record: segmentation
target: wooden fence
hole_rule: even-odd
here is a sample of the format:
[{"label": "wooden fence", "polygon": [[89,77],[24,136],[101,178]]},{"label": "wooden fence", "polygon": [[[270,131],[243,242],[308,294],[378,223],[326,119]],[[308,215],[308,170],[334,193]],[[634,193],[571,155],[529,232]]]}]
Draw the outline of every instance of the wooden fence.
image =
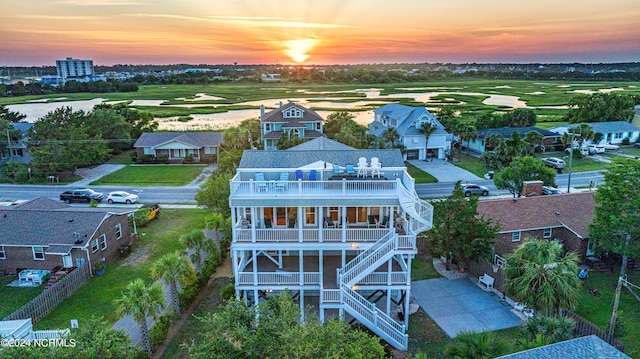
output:
[{"label": "wooden fence", "polygon": [[477,277],[481,276],[486,273],[495,279],[494,284],[494,288],[499,291],[504,293],[504,287],[506,279],[506,276],[503,269],[497,265],[497,270],[491,262],[485,261],[480,262],[472,262],[468,264],[466,270],[470,273]]},{"label": "wooden fence", "polygon": [[574,313],[568,310],[561,309],[561,315],[570,318],[574,320],[576,324],[574,331],[575,336],[580,337],[591,335],[595,335],[624,353],[624,344],[598,327],[594,324]]},{"label": "wooden fence", "polygon": [[32,318],[34,323],[45,316],[58,306],[61,302],[73,293],[91,278],[88,263],[82,266],[77,268],[62,278],[48,289],[44,290],[41,294],[36,297],[16,311],[4,318],[3,320],[11,320]]}]

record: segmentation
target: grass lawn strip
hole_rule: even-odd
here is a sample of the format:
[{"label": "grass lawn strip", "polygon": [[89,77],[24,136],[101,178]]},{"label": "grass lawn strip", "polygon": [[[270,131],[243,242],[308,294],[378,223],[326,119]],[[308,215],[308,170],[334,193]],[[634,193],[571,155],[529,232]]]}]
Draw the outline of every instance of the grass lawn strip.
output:
[{"label": "grass lawn strip", "polygon": [[418,168],[407,162],[405,162],[405,165],[410,176],[414,178],[416,184],[423,183],[434,183],[439,181],[435,178],[435,177],[428,173]]},{"label": "grass lawn strip", "polygon": [[128,166],[105,176],[91,183],[91,185],[127,185],[150,186],[181,186],[189,184],[198,177],[205,165],[146,165],[144,166]]},{"label": "grass lawn strip", "polygon": [[35,325],[38,330],[68,327],[70,319],[78,319],[81,323],[93,316],[104,316],[108,323],[113,324],[119,319],[115,312],[114,299],[121,297],[123,291],[129,282],[136,278],[140,278],[149,284],[153,282],[149,274],[153,262],[164,254],[183,249],[178,240],[181,235],[188,232],[194,228],[203,228],[206,211],[202,209],[164,209],[162,218],[151,222],[147,228],[138,228],[139,240],[133,244],[132,251],[127,258],[111,261],[106,264],[107,269],[105,274],[101,276],[95,276],[70,297],[65,300],[53,311]]},{"label": "grass lawn strip", "polygon": [[36,287],[9,287],[8,284],[18,279],[17,277],[0,277],[0,320],[10,314],[17,310],[41,293],[44,287],[44,284]]}]

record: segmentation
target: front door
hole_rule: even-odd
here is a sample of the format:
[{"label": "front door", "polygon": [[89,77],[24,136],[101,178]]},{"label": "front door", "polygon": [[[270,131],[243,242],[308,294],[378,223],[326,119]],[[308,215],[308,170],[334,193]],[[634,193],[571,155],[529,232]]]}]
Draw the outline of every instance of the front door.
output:
[{"label": "front door", "polygon": [[63,265],[64,268],[68,268],[73,267],[73,262],[71,254],[69,254],[62,257]]}]

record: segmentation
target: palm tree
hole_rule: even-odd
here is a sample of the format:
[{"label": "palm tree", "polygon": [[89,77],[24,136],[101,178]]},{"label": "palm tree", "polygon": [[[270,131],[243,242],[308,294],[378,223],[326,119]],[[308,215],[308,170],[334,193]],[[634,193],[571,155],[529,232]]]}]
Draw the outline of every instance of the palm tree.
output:
[{"label": "palm tree", "polygon": [[458,134],[459,136],[462,141],[466,140],[467,142],[467,155],[469,154],[470,146],[470,141],[478,138],[478,134],[476,129],[475,126],[467,124],[461,124],[457,129]]},{"label": "palm tree", "polygon": [[430,135],[438,128],[432,123],[430,122],[424,122],[420,127],[419,131],[425,135],[425,159],[427,158],[428,144]]},{"label": "palm tree", "polygon": [[535,340],[538,333],[550,341],[546,344],[549,344],[568,340],[573,338],[573,332],[576,323],[573,319],[562,316],[556,316],[539,315],[526,321],[520,329],[523,337]]},{"label": "palm tree", "polygon": [[395,141],[399,140],[399,135],[396,129],[391,127],[386,129],[382,135],[382,137],[386,140],[391,143],[392,147],[395,147]]},{"label": "palm tree", "polygon": [[576,252],[569,252],[563,255],[563,246],[555,240],[539,240],[535,238],[527,238],[514,254],[508,257],[505,272],[507,279],[504,289],[518,301],[524,303],[529,307],[550,314],[558,311],[560,307],[571,309],[575,307],[579,293],[580,281],[577,275],[578,271],[578,258]]},{"label": "palm tree", "polygon": [[503,139],[499,134],[494,133],[485,138],[485,150],[495,150]]},{"label": "palm tree", "polygon": [[[181,236],[179,240],[185,247],[190,248],[194,251],[190,258],[195,267],[196,273],[201,273],[202,271],[203,260],[202,253],[203,252],[209,257],[215,254],[218,254],[218,248],[214,241],[206,237],[203,231],[199,229],[194,229],[189,233]],[[215,227],[220,228],[224,220],[220,215],[220,221]],[[219,232],[216,230],[216,234]]]},{"label": "palm tree", "polygon": [[206,221],[207,229],[211,229],[215,231],[216,233],[216,240],[219,240],[219,231],[221,228],[224,222],[224,216],[219,213],[215,212],[207,216],[205,220]]},{"label": "palm tree", "polygon": [[525,134],[525,139],[524,139],[527,143],[528,147],[528,151],[531,155],[532,154],[534,153],[536,148],[541,144],[544,138],[542,134],[536,131],[530,131],[526,133]]},{"label": "palm tree", "polygon": [[163,308],[164,300],[164,296],[161,285],[156,283],[149,287],[146,286],[142,279],[138,278],[128,284],[120,299],[116,299],[116,310],[119,315],[123,316],[127,314],[131,314],[133,318],[140,326],[141,340],[143,348],[151,358],[152,352],[149,338],[149,334],[146,320],[149,315],[156,319],[158,310]]},{"label": "palm tree", "polygon": [[179,317],[180,311],[177,285],[179,281],[181,285],[189,284],[188,283],[194,280],[194,273],[193,268],[185,257],[184,258],[177,250],[176,252],[166,254],[157,260],[153,265],[151,269],[151,277],[154,279],[162,278],[164,282],[169,284],[172,309]]},{"label": "palm tree", "polygon": [[445,355],[466,359],[475,359],[494,358],[505,354],[510,350],[508,343],[501,337],[492,332],[487,332],[477,333],[472,331],[470,332],[463,332],[457,335],[453,342],[448,345],[445,349]]}]

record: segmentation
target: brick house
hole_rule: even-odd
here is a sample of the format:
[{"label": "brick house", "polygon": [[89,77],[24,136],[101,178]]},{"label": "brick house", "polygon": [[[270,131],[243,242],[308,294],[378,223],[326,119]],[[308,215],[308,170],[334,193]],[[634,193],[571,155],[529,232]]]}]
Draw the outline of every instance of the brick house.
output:
[{"label": "brick house", "polygon": [[38,269],[51,270],[56,267],[71,268],[88,262],[92,271],[97,262],[108,262],[120,254],[119,245],[132,243],[136,238],[136,234],[131,232],[127,218],[133,211],[129,209],[84,208],[72,207],[60,202],[45,198],[38,198],[15,206],[0,207],[0,267],[7,273],[17,274],[24,269]]},{"label": "brick house", "polygon": [[577,192],[562,194],[541,196],[521,197],[516,199],[507,198],[478,201],[477,211],[479,215],[500,224],[501,228],[495,239],[494,252],[501,256],[514,252],[524,239],[530,236],[540,239],[559,240],[567,251],[577,252],[582,260],[592,254],[593,244],[589,239],[588,226],[593,219],[595,204],[595,192]]}]

